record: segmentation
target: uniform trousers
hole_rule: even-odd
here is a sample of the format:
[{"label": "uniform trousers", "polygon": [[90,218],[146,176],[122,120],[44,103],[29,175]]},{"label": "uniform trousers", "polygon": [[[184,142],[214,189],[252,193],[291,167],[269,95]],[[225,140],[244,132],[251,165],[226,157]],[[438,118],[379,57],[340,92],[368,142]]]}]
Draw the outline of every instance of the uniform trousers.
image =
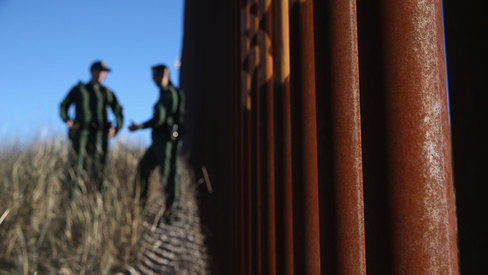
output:
[{"label": "uniform trousers", "polygon": [[148,197],[149,179],[151,172],[158,166],[160,167],[161,175],[161,181],[165,197],[165,213],[174,214],[178,206],[180,195],[180,187],[179,180],[177,176],[177,156],[179,149],[181,146],[181,142],[170,140],[165,140],[161,142],[155,142],[147,149],[138,166],[138,172],[140,188],[140,199],[142,204],[144,205]]},{"label": "uniform trousers", "polygon": [[[74,165],[76,173],[76,183],[78,186],[83,173],[85,173],[90,181],[94,182],[99,191],[101,191],[103,187],[103,179],[105,171],[105,165],[107,157],[107,153],[108,141],[107,132],[103,130],[83,129],[79,129],[70,135],[72,135],[71,139],[73,148],[75,153],[74,156]],[[94,186],[88,184],[87,188],[93,188]]]}]

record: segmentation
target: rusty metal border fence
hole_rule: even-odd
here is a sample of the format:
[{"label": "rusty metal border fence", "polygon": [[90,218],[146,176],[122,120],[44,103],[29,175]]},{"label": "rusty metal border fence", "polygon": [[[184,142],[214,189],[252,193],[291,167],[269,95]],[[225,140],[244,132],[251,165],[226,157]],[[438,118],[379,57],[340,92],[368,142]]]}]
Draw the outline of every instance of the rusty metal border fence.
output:
[{"label": "rusty metal border fence", "polygon": [[[188,98],[187,132],[184,152],[188,153],[197,173],[204,165],[214,191],[211,195],[202,189],[201,211],[210,231],[209,245],[217,274],[459,274],[459,259],[455,207],[454,186],[467,181],[452,173],[453,169],[473,181],[485,178],[481,164],[486,158],[472,156],[476,152],[461,153],[458,148],[477,148],[484,140],[454,132],[454,160],[451,151],[451,126],[449,122],[446,65],[441,1],[436,0],[416,1],[392,0],[370,1],[340,0],[217,0],[211,5],[195,0],[186,0],[181,85]],[[467,74],[456,68],[450,77],[455,85],[456,102],[451,101],[453,129],[467,129],[461,125],[474,116],[480,118],[479,128],[469,128],[480,136],[486,136],[487,111],[482,107],[487,97],[480,96],[481,84],[470,88],[468,99],[461,97],[461,90],[469,86],[461,81],[487,68],[480,65]],[[457,37],[465,36],[473,40],[472,48],[481,51],[483,44],[450,26],[469,15],[451,6],[446,23],[447,36],[452,35],[452,48],[456,49]],[[474,263],[464,269],[474,272],[482,271],[480,249],[468,247],[474,240],[462,233],[460,247],[466,247],[466,262]],[[476,201],[468,203],[468,187],[459,185],[462,205],[457,205],[466,214],[475,206],[487,210],[485,205]],[[462,232],[475,232],[481,243],[486,243],[486,236],[468,227],[475,221],[467,214],[458,218]],[[460,49],[450,51],[447,43],[447,60],[467,65],[466,60],[455,58]],[[477,174],[468,174],[461,163],[469,158]],[[471,112],[465,106],[474,105],[476,97],[482,99]],[[477,142],[470,147],[462,142],[469,139]],[[480,184],[464,183],[476,189]]]}]

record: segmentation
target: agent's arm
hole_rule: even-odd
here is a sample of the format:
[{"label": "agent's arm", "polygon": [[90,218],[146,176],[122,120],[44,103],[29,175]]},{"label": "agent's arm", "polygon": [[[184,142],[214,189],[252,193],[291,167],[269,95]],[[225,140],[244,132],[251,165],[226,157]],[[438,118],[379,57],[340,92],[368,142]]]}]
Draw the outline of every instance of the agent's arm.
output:
[{"label": "agent's arm", "polygon": [[122,127],[123,125],[123,116],[122,107],[113,93],[109,91],[110,95],[109,102],[111,108],[116,120],[116,127],[111,127],[109,130],[108,136],[111,137],[115,136]]},{"label": "agent's arm", "polygon": [[75,94],[77,90],[75,86],[74,88],[72,88],[68,94],[61,103],[60,106],[60,116],[63,121],[67,124],[68,128],[69,128],[73,127],[74,123],[72,119],[68,117],[68,110],[70,106],[74,103],[75,98]]}]

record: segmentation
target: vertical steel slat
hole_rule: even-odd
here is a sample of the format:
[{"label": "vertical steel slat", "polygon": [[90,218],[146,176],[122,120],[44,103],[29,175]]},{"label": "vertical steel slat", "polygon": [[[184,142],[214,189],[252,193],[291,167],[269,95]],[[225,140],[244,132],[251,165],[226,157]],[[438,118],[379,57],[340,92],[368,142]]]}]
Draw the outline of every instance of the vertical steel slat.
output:
[{"label": "vertical steel slat", "polygon": [[246,128],[248,107],[247,99],[250,84],[248,54],[249,56],[249,3],[245,0],[241,0],[240,23],[241,62],[240,97],[240,104],[239,108],[240,114],[240,158],[241,162],[240,169],[240,215],[240,230],[241,234],[240,239],[240,249],[241,253],[240,262],[240,275],[248,274],[247,269],[249,265],[247,261],[248,257],[247,251],[247,224],[246,220],[248,209],[246,193],[247,184],[249,184],[248,180],[247,165],[248,140]]},{"label": "vertical steel slat", "polygon": [[457,274],[458,270],[450,144],[450,135],[448,119],[441,7],[440,1],[429,0],[420,1],[383,0],[382,5],[382,16],[385,77],[384,78],[385,94],[388,174],[391,208],[393,273],[398,274]]},{"label": "vertical steel slat", "polygon": [[294,252],[295,259],[294,268],[296,274],[320,274],[320,266],[319,224],[318,195],[317,147],[315,85],[313,31],[313,0],[299,0],[290,2],[290,12],[289,16],[290,26],[290,82],[291,104],[292,150],[292,162],[294,222]]},{"label": "vertical steel slat", "polygon": [[274,137],[275,147],[275,167],[276,231],[276,273],[290,275],[294,273],[293,246],[293,218],[292,195],[291,140],[290,94],[290,63],[289,40],[289,29],[288,0],[272,0],[272,38],[274,93],[274,121],[275,133]]},{"label": "vertical steel slat", "polygon": [[261,274],[262,268],[262,241],[261,218],[261,170],[260,153],[261,149],[260,138],[259,120],[260,116],[259,103],[259,88],[258,84],[259,68],[259,50],[258,39],[259,21],[258,14],[259,0],[250,0],[250,70],[251,84],[250,88],[251,104],[250,112],[251,134],[251,154],[252,176],[251,180],[252,190],[251,194],[252,198],[251,206],[252,210],[252,219],[251,226],[253,231],[252,236],[253,247],[252,256],[253,257],[252,274]]},{"label": "vertical steel slat", "polygon": [[261,154],[262,180],[261,178],[262,220],[263,274],[276,274],[275,226],[275,198],[274,161],[274,120],[273,109],[274,105],[273,98],[273,71],[272,40],[272,21],[271,0],[261,0],[259,3],[259,30],[258,37],[260,64],[259,78],[260,102],[260,130],[261,134],[260,138],[262,147]]},{"label": "vertical steel slat", "polygon": [[362,181],[361,125],[360,114],[358,52],[356,9],[356,0],[324,0],[314,2],[314,24],[316,59],[316,76],[319,152],[319,162],[321,229],[321,248],[322,268],[326,273],[341,274],[366,274],[365,251],[363,190]]},{"label": "vertical steel slat", "polygon": [[241,23],[241,11],[242,1],[233,1],[232,7],[233,21],[232,35],[233,45],[233,79],[232,83],[233,103],[233,131],[234,139],[231,145],[234,153],[233,160],[234,164],[233,169],[234,174],[232,179],[233,185],[233,198],[234,202],[232,206],[232,211],[233,225],[235,229],[233,236],[234,261],[233,274],[243,274],[241,267],[243,267],[242,258],[244,254],[241,242],[242,233],[241,206],[241,200],[243,177],[243,171],[242,167],[243,161],[242,154],[243,150],[242,146],[243,142],[242,137],[242,117],[241,86],[242,62]]}]

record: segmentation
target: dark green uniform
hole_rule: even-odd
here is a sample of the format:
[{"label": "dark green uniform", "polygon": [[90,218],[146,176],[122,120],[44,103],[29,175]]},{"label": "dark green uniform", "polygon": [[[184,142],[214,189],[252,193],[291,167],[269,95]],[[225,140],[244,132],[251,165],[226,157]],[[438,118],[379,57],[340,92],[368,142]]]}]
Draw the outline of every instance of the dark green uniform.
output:
[{"label": "dark green uniform", "polygon": [[108,122],[107,113],[107,108],[110,106],[116,118],[116,132],[122,127],[123,118],[121,106],[112,91],[102,85],[84,84],[80,83],[71,89],[67,96],[60,105],[60,115],[63,121],[67,122],[70,118],[68,116],[68,109],[73,103],[75,106],[75,114],[74,125],[69,134],[76,156],[75,166],[77,179],[77,183],[84,168],[91,177],[99,180],[99,189],[101,187],[108,144],[108,131],[111,126]]},{"label": "dark green uniform", "polygon": [[177,163],[176,159],[182,144],[176,133],[173,129],[183,122],[184,105],[185,99],[183,93],[170,84],[160,89],[160,97],[154,108],[154,114],[152,118],[145,123],[141,124],[140,128],[152,128],[152,143],[145,153],[139,163],[138,170],[139,178],[141,186],[141,200],[144,204],[147,198],[148,182],[150,174],[155,167],[160,165],[161,171],[161,178],[166,198],[165,207],[165,212],[167,216],[175,212],[178,205],[180,194],[180,189],[179,180],[176,174],[177,168]]}]

